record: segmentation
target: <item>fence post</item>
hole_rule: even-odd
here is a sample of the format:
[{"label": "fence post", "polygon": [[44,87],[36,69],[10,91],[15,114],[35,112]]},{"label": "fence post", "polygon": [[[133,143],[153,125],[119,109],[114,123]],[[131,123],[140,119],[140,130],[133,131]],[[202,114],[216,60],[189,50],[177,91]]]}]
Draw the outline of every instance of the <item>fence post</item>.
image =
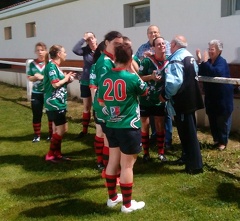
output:
[{"label": "fence post", "polygon": [[31,100],[32,86],[33,84],[30,80],[29,82],[27,75],[28,77],[27,73],[28,73],[30,63],[34,60],[32,59],[27,59],[26,62],[26,79],[27,93],[27,100],[29,101]]}]

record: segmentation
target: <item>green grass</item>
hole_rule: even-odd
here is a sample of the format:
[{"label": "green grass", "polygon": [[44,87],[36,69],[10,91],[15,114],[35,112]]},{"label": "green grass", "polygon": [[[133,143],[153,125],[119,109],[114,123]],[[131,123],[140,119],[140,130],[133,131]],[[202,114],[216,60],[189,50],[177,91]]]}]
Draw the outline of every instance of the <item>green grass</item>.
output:
[{"label": "green grass", "polygon": [[[63,153],[74,158],[71,162],[54,164],[45,162],[44,157],[49,147],[49,143],[45,141],[47,134],[47,123],[46,115],[43,116],[42,131],[42,140],[38,143],[32,143],[33,134],[31,123],[32,115],[29,102],[26,101],[26,90],[0,83],[0,217],[0,221],[28,221],[33,220],[56,221],[62,221],[88,220],[92,221],[119,220],[129,221],[136,220],[198,221],[211,221],[240,220],[240,154],[239,135],[232,133],[226,151],[220,152],[210,148],[211,137],[207,128],[200,128],[197,133],[202,144],[202,152],[204,164],[204,174],[192,176],[182,172],[184,167],[160,163],[157,159],[156,147],[152,146],[151,153],[153,161],[144,165],[141,160],[141,153],[134,169],[134,178],[133,199],[145,201],[146,205],[144,209],[130,214],[120,214],[120,205],[112,209],[106,208],[107,191],[104,185],[104,181],[96,169],[95,156],[93,148],[94,128],[94,123],[91,121],[90,134],[80,141],[73,138],[80,132],[81,103],[75,100],[69,102],[69,130],[63,141]],[[177,133],[174,127],[174,151],[167,152],[167,157],[171,160],[176,159],[180,154],[181,150]]]}]

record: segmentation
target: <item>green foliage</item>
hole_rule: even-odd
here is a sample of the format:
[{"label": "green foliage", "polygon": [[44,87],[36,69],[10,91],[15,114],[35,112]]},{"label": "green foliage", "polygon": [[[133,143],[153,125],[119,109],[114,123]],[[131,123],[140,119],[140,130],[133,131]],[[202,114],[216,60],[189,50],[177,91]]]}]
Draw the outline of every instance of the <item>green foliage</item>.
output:
[{"label": "green foliage", "polygon": [[[145,165],[142,161],[142,154],[140,154],[134,169],[134,178],[133,199],[145,201],[146,205],[144,209],[130,214],[121,214],[119,205],[112,209],[106,208],[107,192],[100,174],[96,169],[95,155],[93,147],[94,131],[94,123],[91,121],[90,134],[79,140],[74,139],[81,130],[81,103],[74,101],[69,101],[69,130],[64,138],[62,146],[63,153],[72,158],[72,162],[54,163],[44,162],[44,156],[49,148],[49,143],[45,140],[47,136],[47,117],[43,115],[41,142],[32,144],[33,133],[31,120],[32,116],[30,104],[26,99],[26,90],[0,83],[0,197],[0,221],[28,221],[32,220],[57,221],[94,220],[103,221],[108,220],[121,221],[143,220],[153,221],[157,220],[196,221],[211,221],[240,220],[240,186],[239,182],[240,178],[239,165],[240,161],[239,134],[232,134],[227,149],[221,152],[211,148],[211,138],[208,129],[198,129],[198,135],[201,142],[205,173],[193,176],[183,173],[184,166],[174,166],[168,163],[163,164],[158,161],[156,147],[152,143],[151,155],[153,160]],[[176,130],[174,127],[174,151],[167,151],[167,156],[170,160],[177,159],[181,151]]]}]

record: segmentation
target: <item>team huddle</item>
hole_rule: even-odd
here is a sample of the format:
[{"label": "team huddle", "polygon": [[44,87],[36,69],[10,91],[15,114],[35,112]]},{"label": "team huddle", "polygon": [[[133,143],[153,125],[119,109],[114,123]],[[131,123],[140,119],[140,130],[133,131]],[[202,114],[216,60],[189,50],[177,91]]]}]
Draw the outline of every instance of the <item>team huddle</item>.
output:
[{"label": "team huddle", "polygon": [[[198,63],[190,53],[186,50],[187,42],[184,36],[176,35],[170,43],[160,36],[158,26],[148,26],[147,32],[149,41],[138,49],[137,53],[133,54],[131,40],[117,31],[112,31],[106,34],[103,41],[98,44],[95,35],[91,32],[87,32],[73,48],[73,52],[79,56],[83,56],[83,71],[80,81],[80,91],[83,102],[82,129],[77,138],[80,139],[88,134],[88,126],[90,121],[92,108],[96,128],[96,132],[93,144],[96,155],[97,167],[102,173],[102,177],[106,179],[106,186],[108,190],[107,207],[113,207],[122,201],[121,212],[128,213],[143,208],[146,204],[142,201],[136,201],[132,199],[133,176],[133,168],[139,153],[143,150],[143,161],[147,163],[151,158],[149,151],[150,139],[155,140],[158,148],[158,159],[162,162],[168,161],[164,152],[166,148],[170,148],[172,143],[172,119],[174,118],[182,146],[182,157],[176,162],[184,164],[186,173],[191,174],[203,173],[203,166],[199,143],[197,137],[195,111],[204,107],[202,98],[197,79],[198,73]],[[73,81],[75,73],[65,73],[61,71],[60,65],[66,58],[66,53],[64,47],[57,45],[53,45],[48,52],[45,43],[39,42],[35,47],[37,58],[30,65],[28,72],[28,79],[33,82],[31,103],[33,116],[34,142],[40,142],[42,110],[44,106],[48,117],[50,148],[44,159],[52,162],[71,159],[62,155],[61,146],[63,136],[67,129],[66,113],[67,109],[67,85]],[[120,185],[121,193],[117,193],[117,185]]]}]

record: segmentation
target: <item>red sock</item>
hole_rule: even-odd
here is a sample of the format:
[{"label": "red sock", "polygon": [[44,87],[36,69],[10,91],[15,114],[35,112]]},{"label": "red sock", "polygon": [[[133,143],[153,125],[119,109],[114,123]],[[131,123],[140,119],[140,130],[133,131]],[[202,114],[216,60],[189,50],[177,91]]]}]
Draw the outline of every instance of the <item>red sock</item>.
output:
[{"label": "red sock", "polygon": [[86,112],[83,112],[82,117],[82,122],[83,128],[82,132],[86,134],[88,131],[88,127],[90,122],[91,114],[90,112],[84,113]]},{"label": "red sock", "polygon": [[103,148],[103,163],[106,169],[109,159],[109,147],[108,147],[104,145]]},{"label": "red sock", "polygon": [[145,154],[149,155],[149,133],[147,133],[141,132],[141,137],[142,145],[144,153]]},{"label": "red sock", "polygon": [[164,141],[165,135],[163,130],[162,132],[158,132],[156,133],[157,135],[157,140],[158,154],[164,154]]},{"label": "red sock", "polygon": [[53,129],[52,128],[52,124],[53,122],[52,121],[48,121],[49,137],[52,137]]},{"label": "red sock", "polygon": [[33,126],[34,134],[40,137],[41,131],[41,123],[33,123]]},{"label": "red sock", "polygon": [[54,135],[53,133],[50,143],[50,150],[54,152],[57,152],[58,155],[61,154],[61,148],[62,136],[61,136],[56,133]]},{"label": "red sock", "polygon": [[104,138],[103,138],[96,136],[95,135],[94,141],[94,145],[95,153],[97,157],[97,163],[102,163],[103,161],[103,150],[104,142]]},{"label": "red sock", "polygon": [[120,183],[120,186],[123,199],[123,205],[127,208],[129,208],[131,205],[132,193],[132,189],[133,183],[130,183],[126,184]]},{"label": "red sock", "polygon": [[117,175],[109,175],[105,174],[106,180],[106,184],[108,191],[109,199],[114,200],[118,199],[117,198],[117,196],[116,183]]}]

